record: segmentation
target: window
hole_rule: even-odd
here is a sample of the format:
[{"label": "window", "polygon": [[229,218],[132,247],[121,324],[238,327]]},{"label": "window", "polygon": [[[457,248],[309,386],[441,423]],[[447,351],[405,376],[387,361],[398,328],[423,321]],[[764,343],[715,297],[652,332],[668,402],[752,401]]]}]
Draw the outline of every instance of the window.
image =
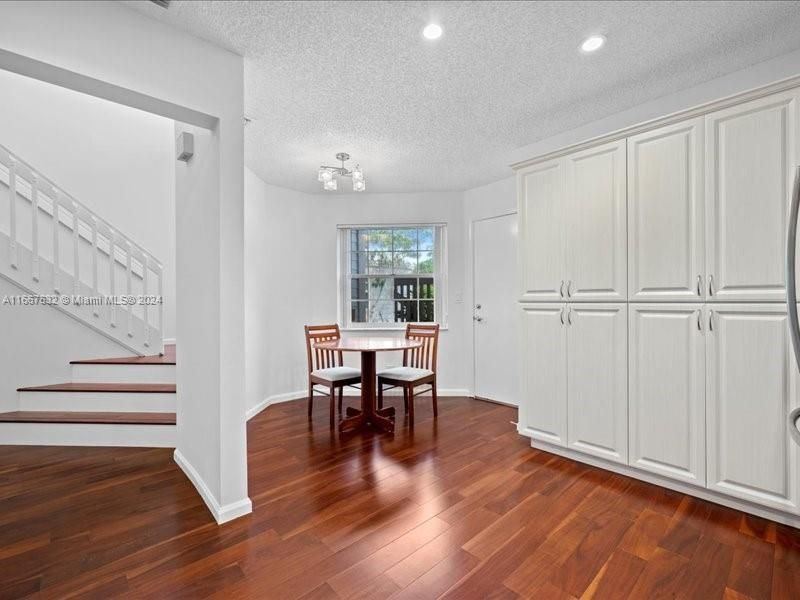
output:
[{"label": "window", "polygon": [[403,328],[406,322],[438,322],[445,327],[444,301],[445,275],[445,225],[404,225],[400,226],[351,226],[339,228],[340,258],[339,270],[341,287],[340,298],[342,322],[346,328]]}]

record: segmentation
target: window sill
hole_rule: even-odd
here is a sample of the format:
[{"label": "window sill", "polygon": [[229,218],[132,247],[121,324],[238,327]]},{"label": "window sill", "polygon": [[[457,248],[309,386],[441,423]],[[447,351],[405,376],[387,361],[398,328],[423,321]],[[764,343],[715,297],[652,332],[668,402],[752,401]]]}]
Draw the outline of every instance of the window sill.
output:
[{"label": "window sill", "polygon": [[[345,332],[405,332],[406,328],[405,326],[401,327],[363,327],[365,328],[357,327],[340,327],[340,331]],[[439,331],[446,331],[450,328],[446,326],[440,326]]]}]

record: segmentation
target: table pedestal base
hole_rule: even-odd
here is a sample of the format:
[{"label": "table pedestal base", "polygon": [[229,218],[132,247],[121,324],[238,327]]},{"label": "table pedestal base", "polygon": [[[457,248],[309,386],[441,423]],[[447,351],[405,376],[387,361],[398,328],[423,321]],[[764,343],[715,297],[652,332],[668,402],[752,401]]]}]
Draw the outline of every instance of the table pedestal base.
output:
[{"label": "table pedestal base", "polygon": [[340,433],[349,433],[372,427],[384,432],[393,433],[395,425],[394,420],[394,406],[381,409],[376,409],[376,396],[375,392],[376,378],[376,352],[361,351],[361,410],[348,407],[346,412],[347,416],[339,425]]}]

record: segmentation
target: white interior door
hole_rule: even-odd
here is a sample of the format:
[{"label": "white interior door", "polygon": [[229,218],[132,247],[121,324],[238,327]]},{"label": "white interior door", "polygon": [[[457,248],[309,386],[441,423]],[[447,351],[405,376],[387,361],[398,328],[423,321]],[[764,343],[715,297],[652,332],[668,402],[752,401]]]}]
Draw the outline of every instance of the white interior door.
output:
[{"label": "white interior door", "polygon": [[668,477],[705,487],[705,322],[702,304],[656,304],[629,304],[629,359],[630,465]]},{"label": "white interior door", "polygon": [[568,394],[568,443],[570,448],[617,462],[628,463],[627,334],[627,305],[619,303],[595,304],[574,303],[568,306],[567,324],[568,368],[567,388]]},{"label": "white interior door", "polygon": [[519,399],[519,378],[517,362],[519,344],[515,317],[519,311],[515,296],[515,274],[517,243],[517,214],[511,214],[473,222],[474,298],[473,310],[475,379],[474,392],[476,396],[517,406]]}]

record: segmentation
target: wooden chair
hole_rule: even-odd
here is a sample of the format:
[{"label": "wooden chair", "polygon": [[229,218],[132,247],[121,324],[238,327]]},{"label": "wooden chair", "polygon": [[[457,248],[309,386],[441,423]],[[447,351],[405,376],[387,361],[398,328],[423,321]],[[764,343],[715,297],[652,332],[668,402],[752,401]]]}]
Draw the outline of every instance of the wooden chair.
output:
[{"label": "wooden chair", "polygon": [[[383,408],[383,397],[384,385],[388,385],[388,390],[397,387],[402,387],[405,410],[409,417],[409,421],[412,425],[414,421],[414,396],[431,390],[434,416],[438,416],[436,371],[439,329],[439,324],[408,324],[406,328],[406,338],[422,341],[421,347],[403,351],[403,366],[385,370],[378,373],[378,407]],[[415,393],[415,388],[426,384],[430,387]]]},{"label": "wooden chair", "polygon": [[322,325],[304,326],[305,331],[308,365],[308,416],[311,417],[313,409],[313,397],[315,385],[323,386],[328,390],[319,392],[330,397],[330,423],[333,428],[335,421],[335,392],[338,388],[338,409],[341,414],[344,387],[360,383],[361,379],[361,374],[359,369],[343,366],[343,353],[339,351],[317,349],[313,347],[314,343],[339,340],[341,336],[339,326],[335,325]]}]

